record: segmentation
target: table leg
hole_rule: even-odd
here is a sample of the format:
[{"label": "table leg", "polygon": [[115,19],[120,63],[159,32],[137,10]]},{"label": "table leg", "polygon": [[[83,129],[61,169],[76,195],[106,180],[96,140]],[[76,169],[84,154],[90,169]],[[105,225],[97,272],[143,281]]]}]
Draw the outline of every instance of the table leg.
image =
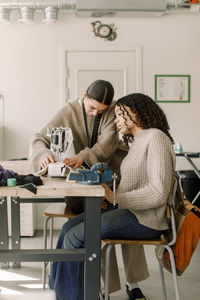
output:
[{"label": "table leg", "polygon": [[[85,208],[85,250],[84,277],[84,299],[90,300],[99,299],[100,285],[100,272],[101,264],[100,266],[101,258],[101,201],[99,197],[86,197]],[[86,217],[87,214],[87,219]]]},{"label": "table leg", "polygon": [[[20,201],[19,197],[11,197],[11,231],[12,245],[12,249],[20,249]],[[17,268],[21,266],[21,263],[19,262],[13,262],[11,266]]]},{"label": "table leg", "polygon": [[[8,232],[8,225],[7,208],[7,198],[5,197],[0,197],[0,218],[1,222],[0,239],[0,248],[1,250],[10,248],[9,247]],[[7,268],[9,267],[9,263],[7,262],[3,262],[0,264],[0,268]]]}]

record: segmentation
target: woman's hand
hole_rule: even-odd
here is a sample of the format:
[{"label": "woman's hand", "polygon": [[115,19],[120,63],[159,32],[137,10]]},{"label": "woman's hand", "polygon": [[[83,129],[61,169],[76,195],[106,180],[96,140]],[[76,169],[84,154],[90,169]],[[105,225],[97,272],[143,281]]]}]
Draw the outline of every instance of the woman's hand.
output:
[{"label": "woman's hand", "polygon": [[80,168],[78,167],[82,166],[83,162],[83,159],[79,156],[75,156],[71,158],[66,158],[63,160],[63,164],[64,163],[68,166],[75,168]]},{"label": "woman's hand", "polygon": [[114,202],[114,194],[112,190],[104,183],[101,185],[104,187],[105,191],[105,199],[107,199],[112,205]]},{"label": "woman's hand", "polygon": [[46,155],[48,156],[44,157],[41,163],[41,167],[42,169],[46,167],[49,163],[55,163],[56,161],[54,157],[50,155]]},{"label": "woman's hand", "polygon": [[101,200],[101,208],[106,210],[108,207],[108,201],[104,196]]}]

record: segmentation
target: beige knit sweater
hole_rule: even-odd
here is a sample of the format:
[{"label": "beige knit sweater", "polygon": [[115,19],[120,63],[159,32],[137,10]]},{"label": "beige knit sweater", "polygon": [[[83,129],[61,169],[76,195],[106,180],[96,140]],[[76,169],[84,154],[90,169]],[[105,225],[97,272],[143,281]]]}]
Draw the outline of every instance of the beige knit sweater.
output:
[{"label": "beige knit sweater", "polygon": [[107,110],[103,112],[99,126],[98,133],[97,143],[91,148],[88,147],[91,139],[93,127],[94,117],[88,116],[87,114],[87,121],[89,137],[89,140],[88,140],[85,128],[83,113],[80,99],[78,99],[73,102],[70,102],[58,111],[46,126],[44,126],[42,130],[33,136],[30,142],[29,152],[30,168],[35,172],[39,170],[42,159],[47,155],[51,154],[50,147],[50,139],[46,136],[47,132],[47,128],[51,126],[56,127],[67,127],[71,128],[74,140],[75,153],[82,157],[89,167],[98,162],[108,162],[113,170],[114,171],[119,173],[119,168],[122,160],[128,152],[128,148],[123,143],[119,142],[119,137],[115,127],[114,121],[115,117],[114,108],[115,102],[113,102]]},{"label": "beige knit sweater", "polygon": [[168,228],[165,212],[167,200],[169,194],[172,177],[175,167],[175,155],[171,141],[166,134],[159,130],[154,128],[145,130],[138,136],[136,136],[131,146],[128,154],[123,161],[121,165],[121,181],[118,189],[117,196],[120,209],[128,209],[135,214],[141,224],[157,230],[163,230]]}]

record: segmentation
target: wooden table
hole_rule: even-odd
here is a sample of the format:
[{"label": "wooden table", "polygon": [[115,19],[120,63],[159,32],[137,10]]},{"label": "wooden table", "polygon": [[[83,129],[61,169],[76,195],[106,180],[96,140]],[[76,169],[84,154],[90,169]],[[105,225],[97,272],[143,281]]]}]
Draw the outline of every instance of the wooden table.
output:
[{"label": "wooden table", "polygon": [[[14,187],[0,187],[0,218],[1,222],[0,239],[0,262],[31,261],[84,261],[84,299],[90,300],[99,299],[100,281],[100,248],[101,242],[100,233],[101,197],[105,196],[105,191],[103,187],[99,185],[80,185],[77,183],[66,182],[64,178],[48,178],[42,177],[44,185],[37,187],[37,193],[34,194],[26,189],[18,186]],[[24,250],[20,249],[20,203],[33,203],[56,202],[63,202],[65,196],[85,196],[85,248],[81,249],[55,249],[51,250],[37,249],[32,249]],[[0,163],[4,168],[13,170],[19,174],[29,174],[28,165],[28,161],[10,161],[8,162],[0,162]],[[11,223],[12,249],[8,249],[7,204],[7,198],[11,196]]]}]

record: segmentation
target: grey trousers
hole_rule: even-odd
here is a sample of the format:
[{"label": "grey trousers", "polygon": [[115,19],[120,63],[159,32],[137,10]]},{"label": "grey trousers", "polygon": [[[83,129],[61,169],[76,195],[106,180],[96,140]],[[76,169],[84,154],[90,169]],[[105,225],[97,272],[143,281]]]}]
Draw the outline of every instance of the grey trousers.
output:
[{"label": "grey trousers", "polygon": [[[124,266],[126,281],[130,283],[135,283],[147,279],[149,276],[145,254],[143,245],[121,245],[122,255]],[[111,248],[110,267],[110,275],[109,292],[112,293],[121,289],[118,265],[117,260],[115,247]],[[105,269],[106,253],[107,245],[102,242],[101,263],[101,289],[104,294],[105,273]]]}]

